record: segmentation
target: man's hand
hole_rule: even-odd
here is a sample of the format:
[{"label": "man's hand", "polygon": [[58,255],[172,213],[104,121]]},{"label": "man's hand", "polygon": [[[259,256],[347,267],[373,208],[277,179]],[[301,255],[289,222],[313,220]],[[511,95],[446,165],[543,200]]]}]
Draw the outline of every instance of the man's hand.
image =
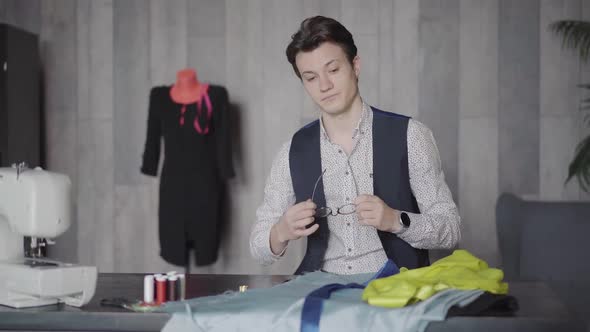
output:
[{"label": "man's hand", "polygon": [[316,206],[309,198],[307,201],[301,202],[290,207],[283,215],[280,219],[279,222],[272,227],[270,237],[270,243],[272,252],[276,255],[281,253],[285,248],[290,240],[294,240],[308,236],[313,233],[319,228],[318,223],[308,228],[305,227],[314,222],[314,218]]},{"label": "man's hand", "polygon": [[356,211],[360,223],[372,226],[382,231],[389,232],[397,232],[402,228],[399,222],[400,212],[391,208],[377,196],[371,195],[360,195],[355,199]]}]

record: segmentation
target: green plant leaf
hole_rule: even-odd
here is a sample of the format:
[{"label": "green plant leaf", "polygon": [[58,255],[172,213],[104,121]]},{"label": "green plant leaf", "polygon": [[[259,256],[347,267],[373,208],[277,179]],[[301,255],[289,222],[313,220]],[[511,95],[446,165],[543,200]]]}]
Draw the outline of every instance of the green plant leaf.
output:
[{"label": "green plant leaf", "polygon": [[[590,57],[590,22],[578,20],[561,20],[550,24],[549,29],[562,38],[562,48],[577,50],[580,58],[582,62],[587,62]],[[569,182],[574,177],[576,177],[581,187],[584,191],[589,192],[590,186],[590,136],[587,136],[577,145],[575,155],[569,166],[568,172],[568,176],[565,183]],[[580,111],[586,111],[590,110],[590,98],[581,99],[580,106]],[[579,88],[590,90],[590,83],[578,84]],[[584,123],[590,124],[587,113],[584,117]]]},{"label": "green plant leaf", "polygon": [[565,48],[577,50],[579,52],[580,58],[584,62],[588,61],[590,54],[590,22],[577,20],[561,20],[550,24],[549,29],[562,38],[562,46]]},{"label": "green plant leaf", "polygon": [[576,177],[581,187],[584,191],[588,192],[590,187],[590,136],[586,136],[579,144],[576,149],[576,153],[572,161],[569,166],[569,172],[568,177],[565,182],[569,182],[573,177]]}]

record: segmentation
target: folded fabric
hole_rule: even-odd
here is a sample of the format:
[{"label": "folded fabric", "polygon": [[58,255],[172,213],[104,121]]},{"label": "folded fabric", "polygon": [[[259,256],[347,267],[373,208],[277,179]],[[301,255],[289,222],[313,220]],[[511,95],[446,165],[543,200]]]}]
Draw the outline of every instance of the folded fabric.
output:
[{"label": "folded fabric", "polygon": [[495,294],[485,292],[474,301],[466,306],[454,306],[449,309],[447,313],[447,318],[458,316],[490,316],[499,317],[514,316],[519,309],[519,305],[517,299],[511,295]]},{"label": "folded fabric", "polygon": [[328,284],[316,289],[307,295],[305,298],[301,316],[301,332],[315,332],[319,331],[319,325],[323,307],[323,302],[327,299],[329,299],[332,293],[346,289],[364,289],[369,282],[375,279],[387,277],[399,273],[399,269],[395,263],[391,260],[388,260],[384,265],[373,277],[362,284],[357,283],[339,284]]},{"label": "folded fabric", "polygon": [[371,305],[390,308],[400,308],[426,299],[441,291],[450,288],[464,290],[481,290],[496,294],[508,294],[508,284],[502,281],[504,275],[502,269],[490,268],[486,262],[474,256],[466,250],[455,250],[453,254],[439,260],[430,266],[411,270],[402,267],[399,274],[371,281],[363,292],[362,299]]},{"label": "folded fabric", "polygon": [[[163,309],[173,315],[162,331],[250,331],[250,330],[275,332],[300,330],[302,310],[305,296],[314,290],[326,285],[336,283],[340,284],[361,283],[371,278],[372,274],[363,274],[344,276],[321,272],[312,272],[285,283],[267,289],[250,289],[242,293],[233,292],[220,295],[192,299],[181,302],[169,302]],[[424,331],[430,321],[440,321],[445,319],[448,309],[456,305],[462,307],[472,302],[484,292],[479,290],[465,291],[451,289],[441,292],[426,300],[415,305],[397,309],[380,308],[368,305],[361,300],[362,289],[344,289],[332,294],[323,303],[323,309],[319,327],[319,331],[334,331],[338,330],[351,331]]]}]

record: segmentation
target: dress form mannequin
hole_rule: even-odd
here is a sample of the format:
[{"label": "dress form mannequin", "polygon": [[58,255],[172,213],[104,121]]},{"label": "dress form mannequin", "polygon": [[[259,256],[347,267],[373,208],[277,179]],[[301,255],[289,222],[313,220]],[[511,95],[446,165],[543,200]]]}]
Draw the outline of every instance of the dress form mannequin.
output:
[{"label": "dress form mannequin", "polygon": [[226,89],[221,86],[198,80],[196,70],[179,68],[176,81],[165,85],[154,86],[150,91],[149,98],[147,133],[141,168],[142,173],[151,176],[161,175],[159,187],[158,212],[158,232],[160,256],[169,263],[186,268],[189,274],[188,263],[192,261],[197,266],[205,266],[213,263],[217,260],[221,236],[224,206],[225,181],[234,175],[231,150],[231,141],[232,135],[229,114],[229,97]]},{"label": "dress form mannequin", "polygon": [[[195,117],[193,124],[195,129],[199,134],[204,135],[209,134],[209,124],[212,114],[212,106],[208,94],[209,85],[199,82],[196,71],[190,67],[177,72],[177,79],[175,83],[170,89],[170,96],[173,101],[179,104],[182,104],[181,111],[181,116],[179,122],[182,127],[185,121],[184,117],[186,110],[186,106],[190,104],[197,103],[197,117]],[[203,102],[205,103],[207,109],[204,130],[199,122],[198,116],[199,118],[202,112]]]},{"label": "dress form mannequin", "polygon": [[203,94],[207,92],[208,85],[199,82],[196,71],[190,67],[177,72],[177,80],[170,90],[170,96],[176,103],[183,104],[189,104],[199,102]]}]

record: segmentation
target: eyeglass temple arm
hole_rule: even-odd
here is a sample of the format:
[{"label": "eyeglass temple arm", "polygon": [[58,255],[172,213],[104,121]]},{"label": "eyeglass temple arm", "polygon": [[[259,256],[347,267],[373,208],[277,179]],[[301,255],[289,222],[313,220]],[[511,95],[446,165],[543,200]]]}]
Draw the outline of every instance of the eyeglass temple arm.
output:
[{"label": "eyeglass temple arm", "polygon": [[324,169],[321,174],[316,181],[314,185],[314,186],[311,199],[313,203],[314,200],[315,192],[316,192],[317,186],[320,180],[323,176],[327,169]]}]

